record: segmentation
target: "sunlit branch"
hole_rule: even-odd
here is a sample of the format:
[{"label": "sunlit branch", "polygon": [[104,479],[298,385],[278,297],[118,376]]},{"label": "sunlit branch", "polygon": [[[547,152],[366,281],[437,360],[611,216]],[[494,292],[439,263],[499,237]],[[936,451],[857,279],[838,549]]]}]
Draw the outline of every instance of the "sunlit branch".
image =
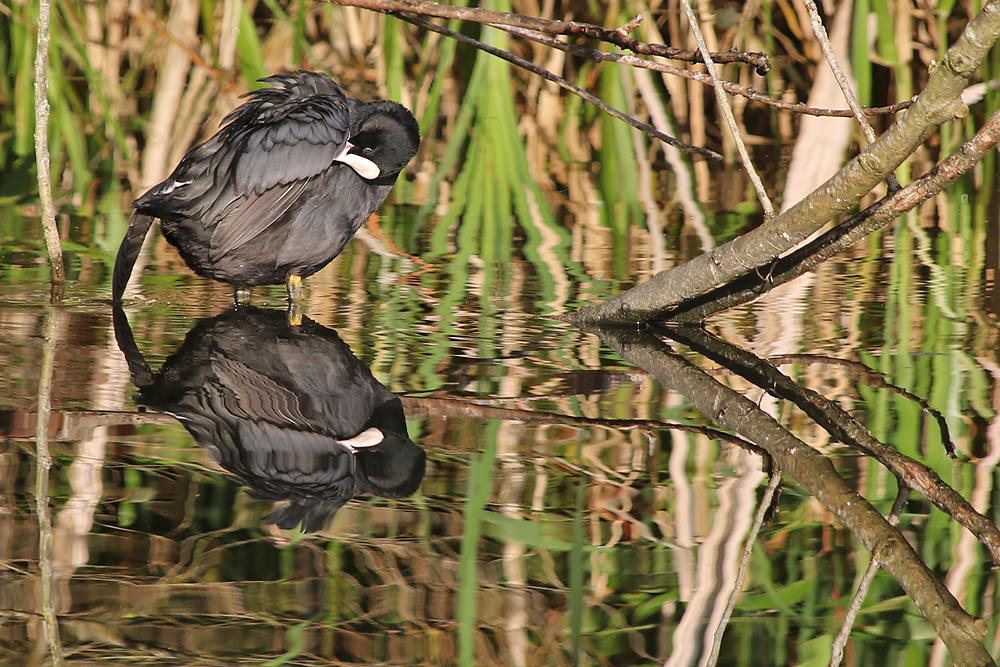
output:
[{"label": "sunlit branch", "polygon": [[[714,86],[712,77],[705,73],[630,55],[600,51],[523,28],[511,26],[495,26],[511,34],[596,62],[613,62],[633,67],[651,70],[691,80],[706,86]],[[782,110],[805,115],[828,117],[854,117],[854,112],[850,109],[828,109],[813,107],[801,102],[786,102],[772,97],[760,91],[724,79],[719,81],[726,92]],[[907,108],[911,102],[906,100],[896,104],[882,107],[867,107],[860,110],[867,116],[879,116],[895,114]]]},{"label": "sunlit branch", "polygon": [[670,270],[661,272],[621,294],[594,306],[583,307],[566,318],[576,323],[609,323],[626,324],[660,318],[679,305],[702,298],[706,294],[753,271],[769,273],[777,258],[789,252],[829,222],[854,207],[945,122],[965,113],[967,109],[961,101],[961,95],[991,47],[1000,37],[1000,0],[988,0],[948,50],[940,63],[930,71],[926,84],[905,113],[870,145],[844,165],[835,175],[778,216],[718,247]]},{"label": "sunlit branch", "polygon": [[34,135],[37,177],[40,205],[40,215],[49,259],[53,301],[60,301],[62,288],[65,281],[65,272],[59,232],[56,224],[54,203],[52,198],[48,128],[49,112],[47,75],[50,37],[51,6],[49,0],[40,0],[37,24],[34,94],[35,118],[35,131]]},{"label": "sunlit branch", "polygon": [[807,272],[825,260],[853,245],[859,240],[883,227],[896,218],[934,196],[971,169],[1000,141],[1000,109],[980,129],[977,133],[958,150],[926,173],[795,251],[777,260],[764,270],[751,272],[730,283],[691,301],[682,308],[664,311],[660,317],[679,322],[699,322],[714,313],[751,301],[778,285],[786,283]]}]

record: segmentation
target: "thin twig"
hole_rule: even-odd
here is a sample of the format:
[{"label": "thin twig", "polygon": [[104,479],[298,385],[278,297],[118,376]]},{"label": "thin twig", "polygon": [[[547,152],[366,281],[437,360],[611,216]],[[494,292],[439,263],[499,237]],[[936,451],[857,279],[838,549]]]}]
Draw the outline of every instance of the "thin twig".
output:
[{"label": "thin twig", "polygon": [[[857,591],[850,604],[839,632],[833,643],[830,667],[838,667],[842,661],[844,649],[864,599],[877,572],[880,568],[877,558],[873,555],[866,571],[859,583]],[[887,521],[893,526],[897,525],[899,517],[908,498],[909,489],[901,485]]]},{"label": "thin twig", "polygon": [[[533,423],[599,427],[622,430],[632,429],[645,431],[668,430],[699,434],[708,438],[735,445],[747,451],[764,456],[766,452],[752,443],[731,433],[705,426],[652,419],[618,419],[592,418],[542,411],[498,407],[479,403],[480,399],[440,395],[425,397],[399,395],[408,416],[413,417],[424,415],[473,417]],[[56,410],[61,426],[58,436],[64,439],[80,439],[79,433],[99,426],[159,424],[175,423],[176,419],[168,415],[152,412],[130,412],[110,410],[64,410]],[[11,429],[0,433],[0,440],[29,439],[29,433]],[[515,400],[524,400],[529,397],[519,397]],[[21,409],[11,414],[21,414]],[[29,415],[31,409],[24,409]]]},{"label": "thin twig", "polygon": [[[838,61],[814,0],[802,0],[809,14],[811,24],[814,34],[819,42],[828,64],[851,110],[863,133],[868,144],[874,143],[876,136],[874,130],[862,111],[857,95]],[[887,177],[887,182],[890,192],[899,189],[899,184],[893,173]]]},{"label": "thin twig", "polygon": [[760,178],[753,165],[734,116],[711,55],[701,33],[697,19],[688,0],[681,0],[692,34],[695,38],[709,74],[712,78],[720,110],[725,118],[740,155],[741,161],[756,192],[763,209],[765,220],[773,218],[776,213]]},{"label": "thin twig", "polygon": [[871,389],[885,389],[892,393],[918,405],[924,413],[934,419],[938,426],[943,448],[952,459],[957,458],[956,447],[951,437],[946,418],[941,412],[930,405],[929,401],[900,387],[889,382],[885,374],[870,368],[861,362],[815,354],[789,354],[768,357],[769,362],[777,366],[796,363],[834,365],[847,369],[850,377],[856,378]]},{"label": "thin twig", "polygon": [[[472,22],[491,25],[495,27],[512,26],[524,28],[548,34],[555,34],[599,40],[644,55],[652,55],[694,63],[700,62],[699,55],[690,51],[661,44],[650,44],[628,36],[641,22],[643,17],[637,16],[621,28],[612,29],[581,22],[542,19],[512,13],[440,4],[426,0],[324,0],[346,6],[358,7],[386,13],[406,12],[415,15]],[[730,51],[712,54],[716,63],[744,63],[754,66],[758,73],[765,74],[771,69],[768,54]]]},{"label": "thin twig", "polygon": [[736,580],[725,611],[716,630],[710,654],[706,664],[711,667],[717,664],[720,649],[723,636],[737,601],[742,592],[748,569],[750,557],[760,529],[771,507],[776,489],[781,480],[781,472],[775,469],[771,473],[768,484],[760,503],[749,533],[746,539],[738,568]]},{"label": "thin twig", "polygon": [[50,160],[48,141],[49,106],[47,97],[48,89],[47,77],[50,35],[51,6],[49,0],[40,0],[37,27],[34,92],[35,116],[35,150],[41,221],[49,259],[53,302],[60,300],[65,277],[62,249],[57,225],[51,187]]},{"label": "thin twig", "polygon": [[506,51],[437,25],[419,16],[393,11],[392,15],[411,23],[421,26],[472,46],[545,78],[586,100],[612,116],[620,119],[650,136],[660,140],[686,152],[721,162],[722,156],[711,150],[684,143],[606,104],[599,98],[542,67]]},{"label": "thin twig", "polygon": [[[514,26],[501,26],[496,27],[509,33],[561,51],[597,62],[613,62],[639,68],[648,69],[691,80],[707,86],[714,85],[712,77],[708,74],[630,55],[595,50],[579,44],[567,42],[535,31]],[[726,80],[720,80],[723,87],[727,92],[783,110],[805,115],[828,117],[854,117],[854,112],[850,109],[826,109],[809,106],[801,102],[787,102],[777,99],[757,90]],[[862,112],[867,116],[879,116],[895,114],[909,107],[912,101],[906,100],[890,106],[862,108]]]}]

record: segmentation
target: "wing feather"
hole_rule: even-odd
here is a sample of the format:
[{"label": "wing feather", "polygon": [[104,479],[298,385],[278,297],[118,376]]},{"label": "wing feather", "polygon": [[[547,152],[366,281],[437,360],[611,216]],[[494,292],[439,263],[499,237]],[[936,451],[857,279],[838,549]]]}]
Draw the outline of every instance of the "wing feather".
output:
[{"label": "wing feather", "polygon": [[289,184],[269,189],[258,195],[253,193],[233,201],[230,205],[219,213],[219,221],[214,230],[210,243],[210,258],[215,261],[257,237],[283,216],[296,201],[308,184],[308,180],[300,180]]},{"label": "wing feather", "polygon": [[262,110],[246,133],[242,149],[235,162],[234,181],[237,192],[241,194],[262,193],[269,188],[316,176],[325,171],[345,148],[349,137],[350,117],[346,97],[329,95],[318,95],[300,98],[293,98]]}]

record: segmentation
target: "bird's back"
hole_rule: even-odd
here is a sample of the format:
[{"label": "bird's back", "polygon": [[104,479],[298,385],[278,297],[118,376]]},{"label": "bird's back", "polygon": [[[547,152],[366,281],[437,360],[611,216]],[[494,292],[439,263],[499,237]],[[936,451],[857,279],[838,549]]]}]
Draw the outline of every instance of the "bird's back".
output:
[{"label": "bird's back", "polygon": [[186,154],[172,174],[133,202],[135,210],[163,219],[196,218],[207,228],[219,222],[223,213],[235,203],[258,196],[270,188],[317,176],[327,169],[348,140],[350,125],[350,104],[340,87],[328,77],[317,73],[300,71],[294,74],[275,75],[261,80],[281,87],[259,89],[245,94],[249,99],[225,117],[218,133]]}]

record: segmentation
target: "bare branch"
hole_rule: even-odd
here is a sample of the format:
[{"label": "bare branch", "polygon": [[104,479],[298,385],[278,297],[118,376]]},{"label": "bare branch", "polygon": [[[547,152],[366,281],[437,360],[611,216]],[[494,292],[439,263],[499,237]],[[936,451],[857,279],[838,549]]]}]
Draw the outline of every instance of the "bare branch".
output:
[{"label": "bare branch", "polygon": [[935,167],[906,186],[896,191],[792,253],[774,262],[763,271],[752,271],[729,283],[688,302],[681,308],[665,310],[659,314],[662,318],[680,322],[699,322],[716,312],[749,302],[778,285],[788,282],[810,270],[823,261],[853,245],[862,238],[885,226],[893,220],[937,194],[975,166],[1000,140],[1000,110],[998,110],[969,141]]},{"label": "bare branch", "polygon": [[599,98],[544,68],[502,49],[497,48],[430,22],[419,16],[395,12],[391,14],[401,19],[447,36],[477,48],[541,76],[586,100],[612,116],[620,119],[650,136],[686,152],[698,155],[705,158],[720,161],[722,156],[711,150],[684,143],[637,119],[606,104]]},{"label": "bare branch", "polygon": [[[511,26],[524,28],[547,34],[555,34],[599,40],[638,53],[694,63],[701,62],[701,58],[697,53],[660,44],[649,44],[628,36],[640,24],[642,17],[636,17],[620,28],[612,29],[581,22],[549,20],[505,12],[438,4],[429,0],[324,0],[346,6],[358,7],[385,13],[407,12],[416,15],[448,19],[453,19],[497,26]],[[720,63],[744,63],[754,66],[761,75],[770,70],[770,61],[765,53],[732,52],[712,53],[713,61]]]},{"label": "bare branch", "polygon": [[[597,62],[613,62],[634,67],[652,70],[695,81],[707,86],[713,86],[713,78],[705,73],[626,54],[603,52],[523,28],[512,26],[495,26],[509,33],[570,54]],[[800,102],[786,102],[772,97],[760,91],[726,80],[720,80],[722,86],[726,92],[736,95],[783,110],[805,115],[829,117],[854,117],[854,112],[850,109],[827,109],[812,107]],[[911,100],[906,100],[893,105],[862,108],[862,112],[867,116],[879,116],[895,114],[910,106]]]},{"label": "bare branch", "polygon": [[568,318],[575,322],[631,323],[660,318],[673,307],[700,296],[746,273],[773,263],[781,254],[789,251],[828,222],[853,207],[922,143],[943,123],[968,112],[960,96],[990,48],[1000,37],[1000,0],[988,0],[930,74],[926,86],[899,120],[821,186],[779,216],[717,248],[671,270],[656,274],[649,280],[599,305],[581,309]]}]

